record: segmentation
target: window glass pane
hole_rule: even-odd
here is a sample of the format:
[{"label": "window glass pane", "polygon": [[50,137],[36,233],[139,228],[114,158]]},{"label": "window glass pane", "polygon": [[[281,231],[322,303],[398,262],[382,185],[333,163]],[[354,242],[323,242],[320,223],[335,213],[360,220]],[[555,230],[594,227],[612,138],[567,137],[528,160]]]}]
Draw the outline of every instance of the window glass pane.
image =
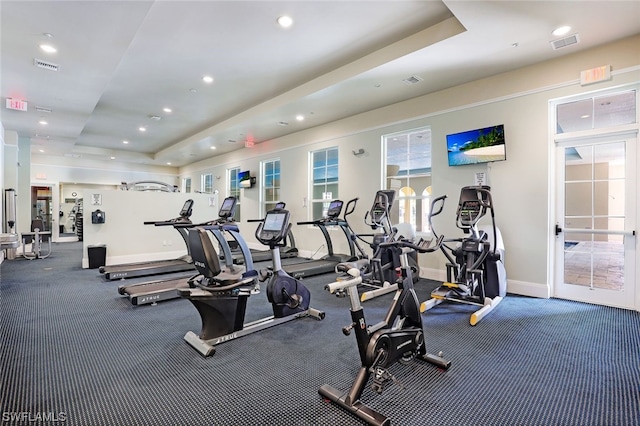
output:
[{"label": "window glass pane", "polygon": [[567,182],[565,185],[565,212],[566,216],[590,216],[592,213],[593,200],[592,199],[592,182]]},{"label": "window glass pane", "polygon": [[327,150],[327,165],[337,165],[338,163],[338,148],[333,148],[335,149],[331,149]]},{"label": "window glass pane", "polygon": [[600,97],[594,98],[594,128],[600,128],[636,123],[636,94],[634,90],[622,93],[617,93]]},{"label": "window glass pane", "polygon": [[593,99],[579,100],[581,101],[570,102],[557,106],[556,111],[557,128],[556,130],[558,134],[563,133],[590,129],[592,128],[593,112]]},{"label": "window glass pane", "polygon": [[609,181],[598,181],[594,183],[594,214],[600,216],[609,214]]},{"label": "window glass pane", "polygon": [[592,147],[575,148],[569,148],[565,149],[565,181],[593,180],[593,169],[591,164],[593,155],[592,151]]},{"label": "window glass pane", "polygon": [[625,216],[625,180],[611,180],[606,182],[607,200],[607,216]]},{"label": "window glass pane", "polygon": [[312,208],[313,210],[312,215],[313,220],[321,219],[324,215],[323,211],[324,207],[323,206],[324,204],[320,202],[314,202]]},{"label": "window glass pane", "polygon": [[338,192],[338,185],[339,184],[335,183],[333,184],[329,184],[326,186],[325,195],[324,199],[329,199],[329,200],[338,198],[339,197]]},{"label": "window glass pane", "polygon": [[636,92],[632,90],[624,92],[604,95],[602,96],[564,103],[556,106],[556,120],[557,126],[556,131],[558,134],[577,131],[610,127],[636,123],[637,118],[636,111]]},{"label": "window glass pane", "polygon": [[313,173],[313,182],[316,183],[320,183],[325,181],[326,179],[326,168],[322,167],[324,168],[314,168]]},{"label": "window glass pane", "polygon": [[338,180],[338,166],[331,166],[327,168],[326,177],[328,182],[337,182]]}]

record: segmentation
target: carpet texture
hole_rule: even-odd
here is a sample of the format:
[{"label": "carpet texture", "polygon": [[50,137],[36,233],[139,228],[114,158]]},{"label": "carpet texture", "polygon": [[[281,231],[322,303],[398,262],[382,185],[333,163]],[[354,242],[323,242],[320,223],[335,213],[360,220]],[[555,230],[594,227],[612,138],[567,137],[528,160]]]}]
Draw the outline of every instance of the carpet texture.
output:
[{"label": "carpet texture", "polygon": [[[178,299],[136,308],[116,292],[120,282],[106,282],[96,270],[81,270],[81,243],[55,244],[50,259],[4,261],[0,271],[1,378],[0,425],[35,425],[357,425],[363,423],[318,395],[318,388],[325,383],[347,391],[360,364],[354,336],[344,336],[340,329],[350,322],[348,300],[328,294],[322,287],[334,277],[330,275],[303,280],[312,293],[312,307],[327,312],[324,322],[305,318],[219,345],[216,354],[206,360],[182,340],[186,331],[200,332],[199,314],[188,300]],[[640,425],[640,313],[561,300],[543,300],[510,295],[487,317],[474,327],[468,324],[471,306],[443,304],[423,314],[427,351],[442,354],[453,363],[448,372],[420,362],[393,366],[390,370],[400,384],[390,385],[381,396],[366,390],[361,400],[391,418],[394,425]],[[272,314],[263,285],[261,294],[250,296],[246,322]],[[392,297],[388,295],[364,303],[369,324],[382,319]],[[422,279],[415,286],[421,302],[438,283]]]}]

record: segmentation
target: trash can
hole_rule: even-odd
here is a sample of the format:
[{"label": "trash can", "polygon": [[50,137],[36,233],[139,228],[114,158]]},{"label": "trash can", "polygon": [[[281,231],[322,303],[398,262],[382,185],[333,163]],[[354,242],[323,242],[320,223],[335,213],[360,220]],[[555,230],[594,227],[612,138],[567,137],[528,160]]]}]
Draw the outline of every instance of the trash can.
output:
[{"label": "trash can", "polygon": [[95,269],[106,265],[106,245],[89,245],[87,248],[88,253],[89,269]]}]

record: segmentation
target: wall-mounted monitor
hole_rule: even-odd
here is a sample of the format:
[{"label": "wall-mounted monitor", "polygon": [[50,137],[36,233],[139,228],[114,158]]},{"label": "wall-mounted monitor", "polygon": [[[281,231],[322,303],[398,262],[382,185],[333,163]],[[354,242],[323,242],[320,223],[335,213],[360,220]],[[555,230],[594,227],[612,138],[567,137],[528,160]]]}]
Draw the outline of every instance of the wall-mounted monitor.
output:
[{"label": "wall-mounted monitor", "polygon": [[494,126],[447,135],[446,139],[447,143],[448,160],[449,166],[454,166],[483,163],[506,160],[506,150],[504,128],[503,124]]},{"label": "wall-mounted monitor", "polygon": [[242,182],[242,181],[250,179],[250,171],[243,171],[238,173],[238,182]]}]

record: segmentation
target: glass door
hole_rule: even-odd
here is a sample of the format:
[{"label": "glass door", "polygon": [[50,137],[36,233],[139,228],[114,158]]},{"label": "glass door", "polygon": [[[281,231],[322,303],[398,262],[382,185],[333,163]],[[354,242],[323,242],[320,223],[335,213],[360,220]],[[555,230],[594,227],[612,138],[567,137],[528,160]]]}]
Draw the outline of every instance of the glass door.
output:
[{"label": "glass door", "polygon": [[635,187],[636,177],[636,135],[595,137],[556,143],[556,169],[558,198],[556,216],[556,265],[554,295],[561,298],[633,309],[637,287],[635,280],[636,262],[636,215],[637,195]]}]

